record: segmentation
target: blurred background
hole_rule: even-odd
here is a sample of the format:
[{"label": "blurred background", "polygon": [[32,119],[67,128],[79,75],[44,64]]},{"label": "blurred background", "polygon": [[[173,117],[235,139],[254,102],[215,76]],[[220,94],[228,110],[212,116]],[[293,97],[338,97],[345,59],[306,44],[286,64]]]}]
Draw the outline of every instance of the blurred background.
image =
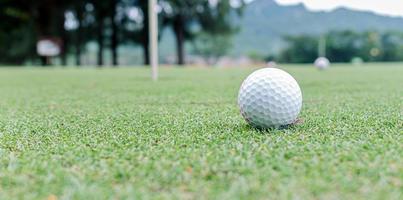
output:
[{"label": "blurred background", "polygon": [[[390,62],[403,61],[403,3],[396,0],[338,0],[173,0],[158,0],[159,34],[159,55],[160,63],[170,65],[225,66],[244,66],[265,63],[272,61],[284,63],[312,63],[322,53],[332,62],[339,62],[359,64],[363,62]],[[107,66],[130,65],[140,66],[149,64],[148,0],[0,0],[0,66],[44,66],[51,65],[74,66]]]}]

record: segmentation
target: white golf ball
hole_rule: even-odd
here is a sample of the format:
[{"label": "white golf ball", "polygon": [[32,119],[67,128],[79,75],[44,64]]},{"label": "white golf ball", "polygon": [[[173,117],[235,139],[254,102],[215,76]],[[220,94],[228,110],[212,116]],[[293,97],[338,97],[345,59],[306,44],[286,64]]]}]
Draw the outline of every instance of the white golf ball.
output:
[{"label": "white golf ball", "polygon": [[292,124],[296,121],[302,106],[302,94],[299,86],[296,80],[289,73],[277,68],[263,68],[254,72],[245,79],[240,88],[238,98],[238,103],[241,114],[249,124],[257,128],[267,129],[273,127],[277,128],[281,126]]},{"label": "white golf ball", "polygon": [[320,57],[316,59],[314,63],[315,67],[317,67],[317,68],[322,70],[328,68],[330,65],[330,61],[325,57]]},{"label": "white golf ball", "polygon": [[266,67],[271,67],[274,68],[272,67],[277,67],[277,63],[273,61],[270,61],[266,63]]}]

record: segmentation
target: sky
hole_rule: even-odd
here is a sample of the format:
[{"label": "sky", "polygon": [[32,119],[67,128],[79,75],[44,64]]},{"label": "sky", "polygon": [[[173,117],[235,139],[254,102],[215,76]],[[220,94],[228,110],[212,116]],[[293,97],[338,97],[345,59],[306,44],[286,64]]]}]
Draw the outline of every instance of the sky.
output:
[{"label": "sky", "polygon": [[308,9],[317,11],[320,10],[330,10],[334,9],[338,7],[346,7],[357,10],[368,11],[372,11],[376,13],[384,15],[397,16],[403,16],[403,0],[274,0],[283,5],[287,5],[299,3],[303,2]]}]

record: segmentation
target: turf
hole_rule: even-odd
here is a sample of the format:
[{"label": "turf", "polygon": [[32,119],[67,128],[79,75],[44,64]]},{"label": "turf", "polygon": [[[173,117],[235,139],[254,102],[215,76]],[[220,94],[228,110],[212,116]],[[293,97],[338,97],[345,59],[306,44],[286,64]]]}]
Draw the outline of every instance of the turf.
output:
[{"label": "turf", "polygon": [[18,69],[0,68],[0,199],[169,199],[173,198],[188,199],[401,199],[403,194],[403,131],[402,121],[403,105],[403,64],[376,64],[358,67],[339,65],[325,71],[318,71],[307,66],[288,66],[284,68],[297,79],[303,91],[304,104],[300,118],[304,121],[300,125],[281,130],[259,131],[249,127],[240,115],[236,103],[238,89],[242,81],[253,69],[194,69],[162,68],[160,82],[149,81],[149,70],[143,68],[97,69],[26,68]]}]

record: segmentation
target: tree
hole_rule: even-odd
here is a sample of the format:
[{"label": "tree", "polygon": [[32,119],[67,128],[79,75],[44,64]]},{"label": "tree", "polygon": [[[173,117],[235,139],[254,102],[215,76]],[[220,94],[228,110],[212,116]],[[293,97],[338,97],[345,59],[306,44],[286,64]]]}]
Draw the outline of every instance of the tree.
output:
[{"label": "tree", "polygon": [[86,25],[85,21],[86,17],[86,9],[85,7],[87,2],[79,0],[74,0],[72,7],[72,11],[74,12],[77,22],[77,27],[75,31],[74,32],[75,41],[74,45],[75,53],[75,62],[77,66],[81,66],[81,58],[82,50],[84,46],[83,44],[84,42],[84,38],[86,34],[84,34]]},{"label": "tree", "polygon": [[135,43],[139,43],[141,46],[143,50],[143,62],[146,66],[150,64],[150,59],[149,38],[149,12],[148,1],[140,0],[135,0],[134,4],[138,9],[140,12],[142,21],[138,22],[139,24],[138,28],[134,30],[131,36]]},{"label": "tree", "polygon": [[[228,34],[235,32],[237,30],[231,21],[232,13],[237,13],[240,14],[244,3],[243,1],[231,1],[227,0],[219,1],[191,0],[187,1],[179,0],[164,0],[160,1],[160,5],[163,9],[162,14],[163,26],[171,26],[175,35],[177,55],[177,61],[179,65],[183,65],[185,62],[185,51],[184,47],[185,41],[194,39],[199,29],[206,33],[213,35]],[[235,5],[230,2],[238,2],[239,4]],[[230,11],[235,10],[235,12]]]},{"label": "tree", "polygon": [[300,36],[287,36],[283,39],[288,43],[288,47],[280,53],[280,58],[279,60],[283,62],[300,63],[310,63],[314,61],[317,57],[317,51],[318,41],[316,37],[312,36],[309,36],[304,35]]},{"label": "tree", "polygon": [[123,5],[126,9],[127,14],[123,16],[122,23],[122,29],[121,31],[123,35],[123,40],[126,42],[137,44],[141,46],[143,53],[143,61],[144,65],[150,65],[149,50],[149,25],[148,4],[148,0],[122,0]]},{"label": "tree", "polygon": [[112,60],[112,64],[113,66],[117,66],[118,64],[118,55],[117,51],[118,45],[118,20],[116,16],[117,15],[117,11],[116,11],[118,3],[118,0],[110,0],[109,18],[111,25],[111,42]]},{"label": "tree", "polygon": [[399,61],[403,60],[403,33],[393,32],[386,32],[388,33],[384,33],[381,37],[382,53],[382,60],[385,61]]},{"label": "tree", "polygon": [[[64,14],[66,9],[66,5],[70,2],[67,0],[32,0],[29,4],[31,9],[30,10],[35,26],[35,30],[38,36],[37,40],[42,37],[49,37],[49,36],[61,38],[63,43],[67,46],[67,36],[64,27]],[[45,57],[41,56],[41,61],[42,65],[49,65],[50,60]],[[65,61],[65,55],[62,51],[62,62]]]},{"label": "tree", "polygon": [[219,58],[227,53],[228,49],[230,48],[232,44],[230,35],[224,35],[212,36],[211,34],[203,33],[204,32],[197,34],[197,39],[193,40],[194,52],[195,54],[203,56],[207,60],[210,65],[215,64]]},{"label": "tree", "polygon": [[361,49],[363,44],[360,40],[360,34],[352,31],[332,31],[327,34],[326,35],[326,39],[327,43],[326,48],[326,54],[328,58],[332,61],[341,62],[350,62],[354,55],[357,55],[360,50]]},{"label": "tree", "polygon": [[[366,61],[398,61],[403,59],[403,34],[395,32],[390,32],[382,33],[371,31],[360,33],[349,31],[332,31],[326,34],[326,56],[333,62],[350,62],[353,58],[358,57]],[[318,36],[302,35],[300,36],[289,36],[285,37],[285,41],[288,43],[288,47],[280,53],[280,61],[286,62],[305,63],[311,63],[317,58],[316,49],[318,40]]]},{"label": "tree", "polygon": [[[95,23],[96,35],[96,40],[98,44],[97,65],[101,67],[104,63],[104,50],[107,42],[109,42],[112,53],[112,63],[114,66],[118,65],[118,55],[117,50],[119,41],[118,40],[118,33],[120,25],[117,18],[117,9],[119,2],[118,0],[105,0],[103,1],[91,0],[91,3],[94,7],[94,13],[96,21]],[[106,40],[107,36],[109,36],[109,41]],[[109,35],[106,34],[109,33]]]},{"label": "tree", "polygon": [[36,33],[34,30],[34,25],[32,19],[32,14],[30,11],[30,6],[25,3],[21,0],[0,0],[0,56],[0,62],[11,64],[20,65],[24,63],[29,58],[33,59],[35,52],[35,42],[32,38],[36,38]]},{"label": "tree", "polygon": [[97,62],[97,66],[99,67],[104,65],[104,57],[105,37],[105,19],[106,19],[108,15],[108,10],[107,12],[108,6],[109,6],[107,1],[102,1],[92,0],[91,2],[94,7],[95,16],[96,22],[96,40],[98,45]]}]

